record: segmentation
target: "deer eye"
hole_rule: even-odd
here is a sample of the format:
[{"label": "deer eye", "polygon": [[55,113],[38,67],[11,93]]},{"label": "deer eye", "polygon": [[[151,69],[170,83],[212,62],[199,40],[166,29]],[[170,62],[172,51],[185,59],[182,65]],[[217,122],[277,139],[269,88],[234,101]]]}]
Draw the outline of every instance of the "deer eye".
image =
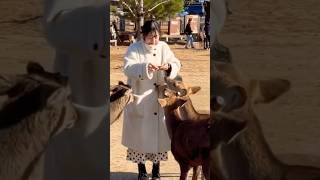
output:
[{"label": "deer eye", "polygon": [[219,105],[225,105],[225,101],[223,97],[219,96],[218,97],[217,95],[216,100]]},{"label": "deer eye", "polygon": [[187,90],[186,89],[182,89],[180,93],[180,96],[186,96],[187,94]]},{"label": "deer eye", "polygon": [[214,96],[211,101],[210,103],[211,107],[211,109],[215,111],[219,111],[225,104],[225,101],[223,97],[219,96]]}]

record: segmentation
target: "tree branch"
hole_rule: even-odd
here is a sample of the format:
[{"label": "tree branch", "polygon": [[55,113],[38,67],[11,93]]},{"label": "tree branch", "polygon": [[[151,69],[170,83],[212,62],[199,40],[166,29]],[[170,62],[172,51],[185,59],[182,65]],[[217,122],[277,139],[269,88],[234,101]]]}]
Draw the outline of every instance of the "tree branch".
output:
[{"label": "tree branch", "polygon": [[123,5],[127,7],[131,14],[136,18],[137,16],[136,15],[127,3],[122,0],[119,1],[123,4]]},{"label": "tree branch", "polygon": [[135,1],[136,6],[140,5],[139,4],[138,0],[135,0]]},{"label": "tree branch", "polygon": [[148,10],[147,12],[150,12],[162,4],[166,3],[172,0],[165,0],[161,2],[156,5]]}]

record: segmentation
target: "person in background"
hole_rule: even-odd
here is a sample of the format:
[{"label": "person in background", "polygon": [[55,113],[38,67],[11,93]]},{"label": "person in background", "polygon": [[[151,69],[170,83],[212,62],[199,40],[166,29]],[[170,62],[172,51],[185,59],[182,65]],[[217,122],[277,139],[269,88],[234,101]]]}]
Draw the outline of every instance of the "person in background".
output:
[{"label": "person in background", "polygon": [[110,34],[111,40],[116,40],[117,37],[115,29],[113,24],[111,24],[110,27]]},{"label": "person in background", "polygon": [[209,49],[210,47],[210,22],[205,22],[204,31],[205,35],[204,38],[205,36],[204,41],[204,49]]},{"label": "person in background", "polygon": [[158,102],[158,98],[163,96],[163,92],[158,89],[159,86],[164,84],[164,77],[175,78],[180,70],[181,66],[180,61],[176,58],[168,45],[164,42],[159,40],[160,28],[157,22],[153,20],[145,21],[142,27],[142,40],[135,42],[129,46],[124,58],[124,73],[128,79],[128,83],[132,88],[134,94],[141,95],[145,95],[143,99],[139,102],[134,102],[127,105],[124,111],[124,116],[122,140],[122,144],[128,148],[126,159],[138,164],[138,180],[148,180],[145,163],[148,160],[153,162],[152,173],[152,180],[160,180],[160,161],[164,161],[168,159],[168,152],[171,148],[171,144],[166,126],[164,112]]},{"label": "person in background", "polygon": [[112,23],[113,27],[115,31],[116,39],[119,41],[121,41],[119,37],[119,30],[117,25],[117,21],[115,20],[113,20]]},{"label": "person in background", "polygon": [[191,23],[192,19],[190,17],[186,26],[185,31],[187,41],[185,47],[187,50],[191,45],[191,48],[194,48],[193,42],[193,38],[192,33],[193,32],[191,28]]}]

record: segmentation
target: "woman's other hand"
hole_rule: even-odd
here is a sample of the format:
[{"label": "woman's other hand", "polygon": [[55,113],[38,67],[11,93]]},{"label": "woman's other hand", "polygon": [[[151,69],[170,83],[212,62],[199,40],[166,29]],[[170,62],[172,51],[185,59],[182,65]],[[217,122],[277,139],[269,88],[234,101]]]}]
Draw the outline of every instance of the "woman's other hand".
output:
[{"label": "woman's other hand", "polygon": [[148,63],[148,70],[149,72],[153,72],[158,70],[160,69],[156,66],[150,63],[149,65]]},{"label": "woman's other hand", "polygon": [[165,64],[161,66],[158,66],[159,70],[162,70],[167,71],[169,68],[170,67],[168,63]]}]

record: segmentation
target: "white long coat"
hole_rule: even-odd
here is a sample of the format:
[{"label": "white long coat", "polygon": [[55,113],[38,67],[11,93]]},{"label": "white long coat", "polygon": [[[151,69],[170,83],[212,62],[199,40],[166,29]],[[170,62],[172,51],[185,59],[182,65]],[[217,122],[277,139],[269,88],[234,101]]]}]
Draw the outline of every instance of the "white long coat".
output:
[{"label": "white long coat", "polygon": [[166,43],[161,41],[156,45],[155,49],[148,48],[143,41],[139,41],[130,46],[125,56],[124,72],[128,79],[128,84],[131,85],[134,93],[140,95],[148,93],[148,95],[140,102],[135,102],[128,104],[124,112],[124,118],[122,140],[122,144],[127,147],[142,152],[150,153],[165,152],[170,150],[170,141],[166,127],[165,121],[164,112],[157,100],[160,95],[158,90],[157,85],[163,84],[165,73],[164,71],[160,71],[149,73],[147,69],[149,62],[159,66],[168,62],[171,66],[171,72],[169,76],[171,78],[175,78],[181,67],[180,61],[175,56]]}]

